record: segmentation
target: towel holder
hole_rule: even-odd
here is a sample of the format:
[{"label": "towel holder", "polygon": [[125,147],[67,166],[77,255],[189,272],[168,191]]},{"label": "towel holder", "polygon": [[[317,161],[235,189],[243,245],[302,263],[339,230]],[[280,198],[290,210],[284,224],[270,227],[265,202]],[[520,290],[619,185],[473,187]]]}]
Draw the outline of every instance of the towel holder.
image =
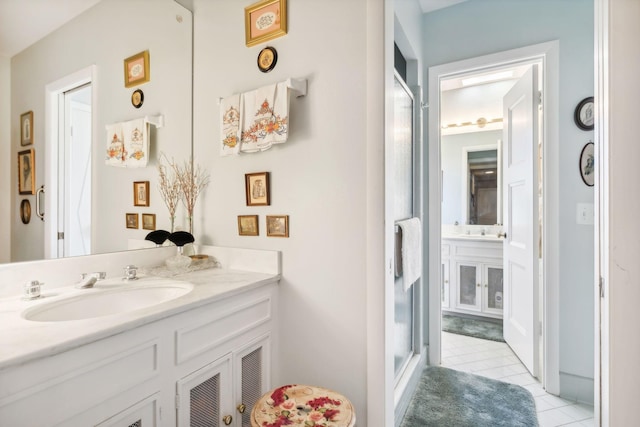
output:
[{"label": "towel holder", "polygon": [[[287,87],[293,92],[296,97],[302,97],[307,95],[307,78],[288,78],[285,82]],[[218,104],[219,106],[224,98],[220,97],[218,100]]]},{"label": "towel holder", "polygon": [[152,116],[148,116],[148,115],[144,117],[144,121],[149,123],[153,125],[157,128],[162,128],[164,125],[164,115],[160,114],[161,115]]}]

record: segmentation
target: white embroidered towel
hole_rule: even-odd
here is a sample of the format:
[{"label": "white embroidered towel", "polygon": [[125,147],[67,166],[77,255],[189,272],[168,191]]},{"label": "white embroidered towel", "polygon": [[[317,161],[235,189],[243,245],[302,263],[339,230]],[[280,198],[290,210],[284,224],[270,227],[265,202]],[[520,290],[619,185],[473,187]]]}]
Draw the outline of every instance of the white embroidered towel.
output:
[{"label": "white embroidered towel", "polygon": [[142,119],[137,119],[123,123],[124,141],[125,149],[127,153],[125,164],[126,167],[146,167],[148,162],[149,152],[149,123]]},{"label": "white embroidered towel", "polygon": [[422,228],[419,218],[412,218],[410,219],[397,222],[402,232],[402,247],[401,251],[402,261],[404,290],[406,291],[422,276]]},{"label": "white embroidered towel", "polygon": [[288,129],[289,95],[286,81],[277,84],[266,86],[251,92],[247,92],[242,95],[242,114],[241,118],[242,128],[242,143],[240,148],[241,152],[252,152],[268,150],[273,144],[284,143],[288,137]]},{"label": "white embroidered towel", "polygon": [[124,145],[124,140],[122,123],[117,123],[106,126],[107,139],[106,144],[106,158],[105,163],[106,165],[123,167],[126,156],[126,151]]},{"label": "white embroidered towel", "polygon": [[221,148],[220,155],[225,156],[239,153],[240,145],[240,101],[241,97],[240,94],[236,94],[223,99],[220,106],[220,130]]}]

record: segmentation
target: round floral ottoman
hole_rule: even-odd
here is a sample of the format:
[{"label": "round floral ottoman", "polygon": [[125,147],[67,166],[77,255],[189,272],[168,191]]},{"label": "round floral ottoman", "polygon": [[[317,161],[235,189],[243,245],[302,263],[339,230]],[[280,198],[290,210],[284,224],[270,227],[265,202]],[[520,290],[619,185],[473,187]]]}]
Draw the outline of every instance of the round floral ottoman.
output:
[{"label": "round floral ottoman", "polygon": [[355,415],[353,407],[350,401],[342,395],[333,391],[314,386],[302,385],[286,385],[266,393],[257,401],[252,410],[251,417],[252,427],[279,427],[283,426],[318,427],[355,427]]}]

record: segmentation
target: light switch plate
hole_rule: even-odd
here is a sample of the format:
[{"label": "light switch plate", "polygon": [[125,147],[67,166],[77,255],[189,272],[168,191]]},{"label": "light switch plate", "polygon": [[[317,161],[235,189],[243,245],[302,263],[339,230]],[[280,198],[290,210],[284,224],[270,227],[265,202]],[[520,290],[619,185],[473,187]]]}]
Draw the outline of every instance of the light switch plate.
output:
[{"label": "light switch plate", "polygon": [[594,225],[594,203],[577,203],[577,224],[586,225]]}]

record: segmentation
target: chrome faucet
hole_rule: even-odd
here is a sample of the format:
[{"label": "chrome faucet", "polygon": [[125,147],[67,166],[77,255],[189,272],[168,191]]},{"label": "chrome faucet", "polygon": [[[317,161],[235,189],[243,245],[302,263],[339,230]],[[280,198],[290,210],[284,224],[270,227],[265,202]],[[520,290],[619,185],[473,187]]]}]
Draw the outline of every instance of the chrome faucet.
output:
[{"label": "chrome faucet", "polygon": [[28,300],[36,299],[41,297],[41,287],[45,284],[36,280],[27,282],[24,286],[24,290],[23,299]]},{"label": "chrome faucet", "polygon": [[137,267],[134,265],[127,265],[124,269],[124,275],[123,280],[129,281],[130,280],[136,280],[138,279],[137,274]]},{"label": "chrome faucet", "polygon": [[96,272],[88,274],[86,273],[81,274],[81,278],[76,287],[81,289],[88,288],[92,288],[98,280],[102,280],[106,278],[106,272]]}]

